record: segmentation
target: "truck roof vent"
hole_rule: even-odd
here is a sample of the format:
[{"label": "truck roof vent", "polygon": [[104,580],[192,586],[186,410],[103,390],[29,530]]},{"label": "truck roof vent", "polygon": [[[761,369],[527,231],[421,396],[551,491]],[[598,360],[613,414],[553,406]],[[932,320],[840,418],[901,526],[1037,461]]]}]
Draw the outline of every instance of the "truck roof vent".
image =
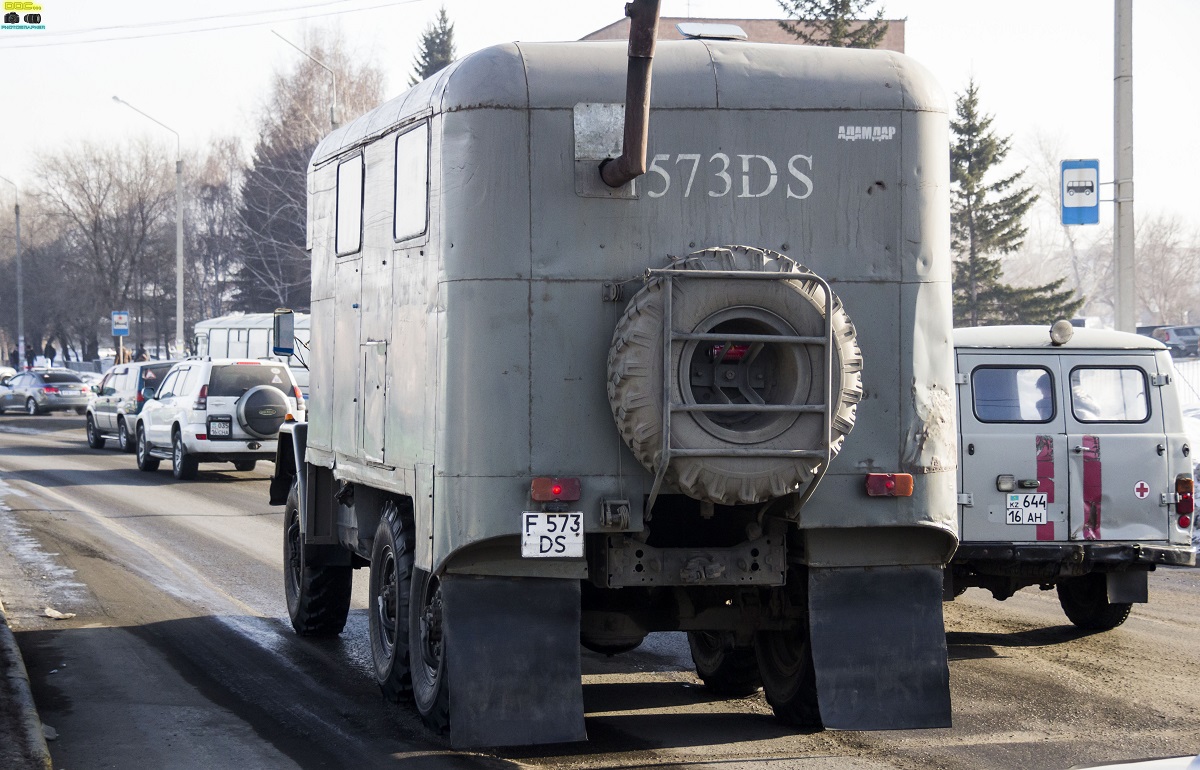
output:
[{"label": "truck roof vent", "polygon": [[677,24],[676,27],[680,34],[689,39],[741,40],[748,40],[748,35],[741,27],[733,24],[683,22]]}]

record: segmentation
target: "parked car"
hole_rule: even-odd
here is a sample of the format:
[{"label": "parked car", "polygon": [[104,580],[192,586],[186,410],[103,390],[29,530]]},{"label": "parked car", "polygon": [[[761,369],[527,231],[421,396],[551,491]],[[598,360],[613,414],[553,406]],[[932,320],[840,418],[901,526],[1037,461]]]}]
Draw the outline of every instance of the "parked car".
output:
[{"label": "parked car", "polygon": [[1188,325],[1180,325],[1178,326],[1157,326],[1137,327],[1137,333],[1154,338],[1166,345],[1173,358],[1197,357],[1200,343],[1200,327]]},{"label": "parked car", "polygon": [[88,445],[95,449],[102,449],[108,439],[114,439],[122,451],[133,453],[136,447],[131,419],[140,412],[146,400],[146,393],[155,391],[165,375],[176,362],[172,361],[149,361],[122,364],[111,367],[94,388],[95,394],[87,409],[87,420],[86,425]]},{"label": "parked car", "polygon": [[288,414],[303,420],[304,399],[287,365],[276,361],[223,359],[178,361],[166,374],[156,392],[142,391],[147,400],[134,422],[138,468],[144,471],[155,471],[163,459],[172,460],[174,476],[178,479],[194,479],[200,462],[231,462],[238,471],[253,470],[258,459],[274,459],[279,429]]},{"label": "parked car", "polygon": [[91,391],[75,372],[68,369],[43,368],[25,371],[0,381],[0,413],[13,409],[23,409],[27,414],[36,415],[49,412],[73,410],[80,414],[85,414]]}]

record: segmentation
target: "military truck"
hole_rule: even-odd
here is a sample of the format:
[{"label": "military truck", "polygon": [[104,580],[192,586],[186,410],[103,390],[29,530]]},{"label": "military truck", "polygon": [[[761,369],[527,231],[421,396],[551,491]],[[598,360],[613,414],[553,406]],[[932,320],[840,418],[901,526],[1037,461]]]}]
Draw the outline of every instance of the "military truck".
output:
[{"label": "military truck", "polygon": [[1003,326],[955,330],[960,425],[959,494],[961,542],[946,578],[951,597],[974,585],[988,590],[1001,601],[1027,586],[1054,589],[1069,620],[1081,628],[1106,631],[1126,621],[1133,603],[1148,602],[1148,574],[1159,565],[1193,566],[1193,451],[1186,434],[1169,350],[1160,342],[1142,335],[1107,330],[1074,328],[1065,320],[1053,326]]},{"label": "military truck", "polygon": [[948,128],[945,99],[926,70],[898,53],[760,44],[704,36],[656,45],[657,5],[635,0],[630,42],[518,43],[482,49],[325,137],[312,156],[308,177],[308,239],[312,268],[309,422],[285,429],[271,486],[272,503],[286,505],[285,590],[291,622],[300,635],[340,634],[348,614],[352,569],[369,568],[369,630],[375,677],[387,698],[406,700],[456,747],[584,740],[580,645],[612,655],[633,649],[652,631],[687,631],[699,677],[717,693],[747,693],[761,686],[780,720],[809,728],[879,729],[947,726],[951,717],[942,606],[943,568],[955,548],[955,428],[949,245]]}]

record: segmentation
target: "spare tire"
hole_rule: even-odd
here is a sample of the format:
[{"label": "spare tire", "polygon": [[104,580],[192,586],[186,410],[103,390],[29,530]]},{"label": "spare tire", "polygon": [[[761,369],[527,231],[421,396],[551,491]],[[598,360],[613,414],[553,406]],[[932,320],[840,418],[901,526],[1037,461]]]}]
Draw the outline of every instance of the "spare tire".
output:
[{"label": "spare tire", "polygon": [[289,407],[286,397],[282,391],[271,385],[259,385],[251,388],[242,395],[237,404],[237,417],[240,425],[247,433],[258,438],[266,439],[275,438],[289,411]]},{"label": "spare tire", "polygon": [[[677,411],[671,416],[671,448],[715,451],[714,456],[670,456],[664,480],[694,499],[729,505],[762,502],[794,492],[813,477],[822,463],[821,458],[746,456],[746,450],[823,450],[824,438],[822,413],[759,409],[755,407],[822,404],[825,373],[824,346],[788,343],[676,340],[670,354],[669,400],[676,405],[745,404],[747,409],[721,412]],[[794,274],[795,278],[673,278],[671,304],[675,333],[824,337],[826,289],[813,273],[786,256],[771,251],[741,246],[702,250],[670,264],[672,270],[741,271]],[[608,396],[618,429],[637,459],[652,473],[658,473],[662,448],[663,409],[664,277],[655,275],[630,301],[615,330],[608,358]],[[862,359],[853,325],[837,296],[832,296],[831,456],[836,455],[855,421],[856,406],[862,395],[861,373]]]}]

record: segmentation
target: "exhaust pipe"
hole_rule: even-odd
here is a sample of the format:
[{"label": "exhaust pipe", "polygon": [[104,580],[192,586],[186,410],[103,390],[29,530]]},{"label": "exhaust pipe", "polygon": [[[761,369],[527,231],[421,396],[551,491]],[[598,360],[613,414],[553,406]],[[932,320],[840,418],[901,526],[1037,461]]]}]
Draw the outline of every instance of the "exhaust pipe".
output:
[{"label": "exhaust pipe", "polygon": [[660,0],[634,0],[626,4],[626,14],[631,20],[629,38],[627,84],[622,154],[617,158],[604,160],[600,167],[601,178],[609,187],[618,188],[646,173],[651,72],[660,14]]}]

